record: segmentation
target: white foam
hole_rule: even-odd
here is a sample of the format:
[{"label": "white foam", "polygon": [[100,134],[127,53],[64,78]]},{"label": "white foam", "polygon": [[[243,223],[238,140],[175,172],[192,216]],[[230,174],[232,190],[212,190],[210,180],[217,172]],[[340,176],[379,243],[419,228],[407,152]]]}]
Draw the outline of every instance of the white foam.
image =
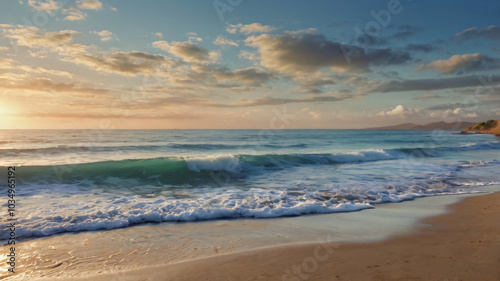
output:
[{"label": "white foam", "polygon": [[392,152],[383,150],[365,150],[363,151],[344,154],[338,154],[327,157],[333,161],[342,163],[359,162],[375,161],[380,160],[384,160],[399,159],[403,157],[403,154],[398,152]]},{"label": "white foam", "polygon": [[217,171],[221,171],[236,172],[241,170],[240,164],[239,160],[235,157],[231,155],[213,155],[215,156],[195,157],[188,157],[184,158],[188,168],[192,171],[199,172],[205,170]]},{"label": "white foam", "polygon": [[[281,166],[310,165],[311,162],[318,163],[346,163],[363,162],[385,160],[400,159],[404,157],[403,153],[395,151],[375,150],[365,150],[363,151],[333,155],[323,154],[296,154],[286,155],[289,156],[296,157],[296,162],[285,160],[282,155],[276,155],[272,154],[264,155],[249,155],[250,157],[254,157],[273,164]],[[259,162],[254,162],[251,164],[245,163],[236,156],[230,155],[213,155],[215,156],[195,157],[188,157],[184,158],[185,161],[189,170],[196,172],[205,171],[226,171],[234,173],[239,172],[244,168],[250,168],[250,165],[259,165]]]},{"label": "white foam", "polygon": [[[17,237],[44,236],[64,232],[118,228],[140,223],[170,221],[192,221],[225,218],[262,218],[299,215],[303,214],[354,211],[373,207],[369,204],[348,202],[342,203],[323,202],[311,199],[305,201],[295,197],[286,195],[286,192],[271,192],[260,189],[254,189],[243,194],[238,190],[227,190],[222,193],[210,193],[197,198],[177,200],[152,200],[135,196],[129,196],[125,198],[110,198],[97,204],[95,200],[79,201],[92,196],[86,195],[74,196],[63,205],[58,204],[59,198],[46,198],[32,199],[29,206],[24,207],[30,216],[19,216],[17,232]],[[52,210],[50,214],[44,211],[43,205],[59,206]],[[0,238],[5,239],[7,232],[2,232]],[[7,223],[2,221],[0,227],[5,228]],[[38,204],[35,208],[33,204]]]},{"label": "white foam", "polygon": [[[122,180],[132,184],[137,191],[145,188],[153,190],[159,186],[141,186],[141,181],[131,181],[127,179],[111,178],[99,180],[99,182],[81,181],[80,185],[31,183],[23,184],[19,208],[17,236],[22,237],[51,235],[64,232],[118,228],[146,222],[179,221],[190,221],[225,218],[261,218],[300,215],[304,214],[352,211],[371,208],[373,204],[387,202],[397,202],[423,196],[447,194],[458,194],[470,192],[468,186],[490,185],[498,181],[498,177],[492,177],[493,181],[488,180],[478,181],[485,176],[474,176],[474,173],[492,173],[488,171],[498,169],[499,161],[477,161],[458,164],[447,163],[423,162],[408,169],[400,169],[402,161],[382,161],[375,166],[371,163],[361,163],[354,165],[327,165],[319,169],[313,165],[294,167],[246,178],[245,188],[254,187],[248,190],[240,190],[233,186],[204,188],[200,187],[191,187],[172,191],[169,187],[160,186],[174,192],[181,193],[186,196],[153,197],[154,191],[144,193],[122,192],[116,193],[103,191],[108,185],[115,188],[123,186]],[[186,160],[190,169],[197,171],[208,169],[224,169],[228,167],[240,167],[241,163],[233,156],[191,158]],[[398,157],[381,150],[350,154],[343,154],[345,161],[356,161],[384,157]],[[0,219],[0,228],[4,229],[8,225],[5,218]],[[0,232],[0,239],[5,239],[8,232]],[[472,178],[466,173],[472,173]],[[141,197],[146,194],[150,197]]]}]

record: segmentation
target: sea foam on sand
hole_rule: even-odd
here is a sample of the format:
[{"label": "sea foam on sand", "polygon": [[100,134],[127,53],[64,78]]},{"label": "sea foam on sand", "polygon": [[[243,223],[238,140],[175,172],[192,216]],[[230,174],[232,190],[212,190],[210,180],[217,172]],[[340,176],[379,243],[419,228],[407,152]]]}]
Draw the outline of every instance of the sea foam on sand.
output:
[{"label": "sea foam on sand", "polygon": [[[425,217],[441,214],[446,211],[446,206],[472,194],[464,195],[427,197],[398,204],[382,204],[375,209],[359,212],[343,213],[259,220],[244,219],[240,220],[225,220],[184,224],[169,224],[147,225],[101,232],[90,232],[57,236],[20,242],[18,246],[24,250],[19,253],[19,273],[13,280],[31,280],[36,277],[58,278],[65,279],[70,276],[82,276],[114,272],[150,266],[169,264],[205,257],[257,248],[289,244],[324,241],[333,242],[340,241],[363,242],[379,240],[398,234],[405,233],[414,227],[418,221]],[[500,190],[500,186],[492,186],[486,190]]]}]

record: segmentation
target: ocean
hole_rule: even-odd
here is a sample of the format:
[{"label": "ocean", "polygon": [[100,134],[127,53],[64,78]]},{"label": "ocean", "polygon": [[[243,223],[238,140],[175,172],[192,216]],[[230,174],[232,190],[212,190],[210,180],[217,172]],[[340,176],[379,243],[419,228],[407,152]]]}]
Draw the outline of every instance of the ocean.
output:
[{"label": "ocean", "polygon": [[[490,135],[460,135],[456,131],[430,130],[0,130],[0,181],[7,183],[8,166],[16,166],[16,234],[18,239],[49,236],[63,233],[122,228],[146,223],[173,222],[191,223],[195,221],[234,218],[263,218],[357,211],[376,207],[380,203],[395,203],[419,197],[480,192],[482,187],[500,183],[500,138]],[[0,227],[5,230],[8,225],[7,218],[3,215]],[[7,192],[1,208],[7,211]],[[7,239],[8,231],[0,232],[0,239]]]}]

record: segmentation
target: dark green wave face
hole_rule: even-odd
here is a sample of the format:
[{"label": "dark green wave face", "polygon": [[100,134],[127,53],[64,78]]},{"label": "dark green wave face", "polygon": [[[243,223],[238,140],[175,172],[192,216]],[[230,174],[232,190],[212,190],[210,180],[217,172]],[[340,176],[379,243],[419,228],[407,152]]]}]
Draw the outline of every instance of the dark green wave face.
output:
[{"label": "dark green wave face", "polygon": [[294,167],[317,165],[334,165],[348,163],[359,163],[410,158],[429,157],[437,157],[447,153],[479,150],[500,149],[500,143],[494,142],[488,142],[479,145],[403,148],[398,148],[382,150],[368,150],[355,153],[335,154],[276,154],[250,155],[246,154],[229,156],[195,157],[167,157],[148,159],[136,159],[64,165],[42,166],[24,166],[19,168],[23,181],[27,182],[42,181],[49,183],[73,183],[87,180],[95,183],[104,182],[109,178],[130,179],[135,179],[148,184],[160,185],[164,184],[173,185],[198,186],[202,185],[209,186],[222,184],[217,178],[229,178],[223,184],[234,183],[248,176],[282,170]]},{"label": "dark green wave face", "polygon": [[180,159],[158,158],[156,159],[124,160],[122,161],[108,161],[92,163],[65,165],[43,166],[26,166],[18,168],[19,173],[22,177],[22,181],[28,182],[37,181],[45,181],[49,183],[75,183],[84,181],[103,182],[109,178],[132,179],[136,179],[146,184],[150,183],[179,185],[193,183],[206,179],[208,175],[205,173],[197,173],[188,169],[186,162]]}]

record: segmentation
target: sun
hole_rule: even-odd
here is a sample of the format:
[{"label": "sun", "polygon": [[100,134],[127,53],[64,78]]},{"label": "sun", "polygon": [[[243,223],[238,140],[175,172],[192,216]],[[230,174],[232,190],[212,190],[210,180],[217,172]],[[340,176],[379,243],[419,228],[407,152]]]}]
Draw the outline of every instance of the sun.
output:
[{"label": "sun", "polygon": [[14,111],[11,105],[11,104],[4,102],[0,101],[0,116],[5,117],[14,113]]}]

